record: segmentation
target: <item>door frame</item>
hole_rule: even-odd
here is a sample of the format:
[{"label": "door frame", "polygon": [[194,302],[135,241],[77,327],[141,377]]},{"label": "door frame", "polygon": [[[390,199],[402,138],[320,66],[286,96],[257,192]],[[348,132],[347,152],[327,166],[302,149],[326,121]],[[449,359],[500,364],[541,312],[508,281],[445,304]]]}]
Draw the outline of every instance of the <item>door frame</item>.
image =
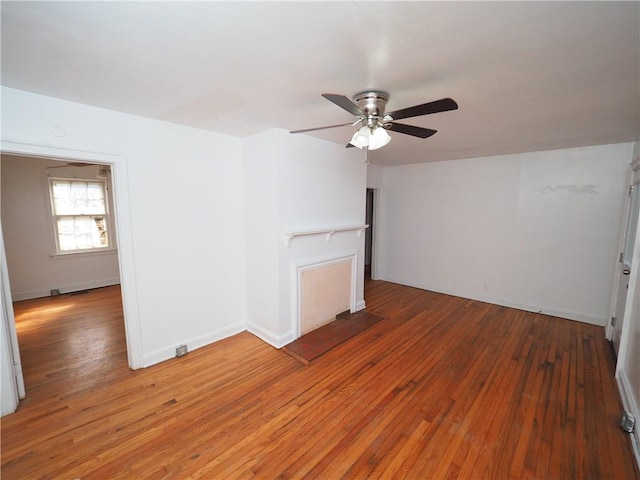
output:
[{"label": "door frame", "polygon": [[[373,248],[373,234],[375,219],[374,202],[375,204],[375,190],[368,187],[366,189],[366,199],[365,222],[363,222],[369,226],[365,232],[365,243],[364,256],[365,272],[367,267],[367,261],[369,261],[369,276],[372,277],[372,269],[374,261]],[[371,202],[368,200],[371,199]]]},{"label": "door frame", "polygon": [[381,188],[378,186],[367,186],[365,191],[372,190],[372,225],[369,225],[369,228],[371,236],[371,265],[370,276],[372,280],[376,280],[380,279],[379,274],[379,232],[381,231],[380,226],[380,200]]},{"label": "door frame", "polygon": [[[624,264],[619,257],[616,266],[611,297],[609,316],[606,324],[605,333],[607,340],[612,341],[613,339],[614,326],[612,325],[613,319],[616,315],[620,282],[620,278]],[[629,223],[631,220],[630,216],[632,205],[632,196],[629,191],[625,198],[624,218],[620,235],[618,252],[621,256],[626,248]],[[640,157],[632,162],[630,166],[626,184],[626,188],[629,189],[635,184],[635,189],[640,189],[640,178],[634,181],[634,177],[640,172]],[[616,318],[616,322],[624,322],[624,315],[623,318]],[[621,334],[624,334],[624,325],[621,326]],[[621,337],[620,343],[621,347],[625,340]],[[640,224],[637,229],[640,231]]]},{"label": "door frame", "polygon": [[[627,367],[628,363],[628,356],[633,354],[632,349],[640,348],[637,344],[633,333],[639,324],[638,312],[634,312],[634,305],[637,310],[637,302],[636,295],[640,295],[640,224],[639,224],[633,240],[631,269],[628,281],[628,293],[626,297],[623,321],[620,338],[620,344],[616,366],[615,376],[624,411],[632,414],[636,419],[640,418],[640,401],[634,393],[637,389],[638,379],[630,377]],[[640,431],[637,425],[630,434],[634,454],[639,468],[640,466]],[[640,158],[636,158],[632,164],[631,171],[632,175],[629,184],[635,183],[640,190],[640,178],[636,178],[636,182],[633,182],[634,174],[640,177]],[[624,267],[619,263],[616,280],[620,279],[620,269]],[[617,287],[619,282],[617,281],[614,290],[617,298]],[[616,309],[615,303],[611,308],[614,313]],[[640,211],[637,216],[640,222]],[[626,236],[626,226],[624,236]]]},{"label": "door frame", "polygon": [[3,415],[14,412],[17,408],[20,399],[25,397],[25,388],[13,309],[4,244],[2,229],[0,224],[0,285],[1,309],[0,313],[2,322],[0,326],[2,359],[2,383],[1,414]]},{"label": "door frame", "polygon": [[[43,145],[2,141],[0,145],[0,154],[6,154],[42,158],[63,161],[74,161],[109,165],[112,173],[112,179],[115,231],[114,233],[118,247],[118,258],[122,295],[124,323],[128,362],[130,368],[135,370],[143,367],[143,357],[141,327],[138,306],[138,299],[133,250],[132,225],[129,195],[129,180],[125,156],[106,153],[78,150],[64,149]],[[3,277],[9,275],[4,262],[1,267]],[[7,301],[12,301],[10,296]]]}]

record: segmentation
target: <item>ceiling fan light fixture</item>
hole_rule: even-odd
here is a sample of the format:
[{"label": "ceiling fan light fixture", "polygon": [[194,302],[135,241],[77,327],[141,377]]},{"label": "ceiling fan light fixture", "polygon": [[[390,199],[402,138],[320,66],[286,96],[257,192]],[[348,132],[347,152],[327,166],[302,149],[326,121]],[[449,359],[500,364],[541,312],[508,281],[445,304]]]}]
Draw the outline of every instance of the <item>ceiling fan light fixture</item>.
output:
[{"label": "ceiling fan light fixture", "polygon": [[380,148],[386,145],[391,141],[391,137],[388,133],[385,128],[377,127],[371,131],[368,148],[370,150],[375,150]]},{"label": "ceiling fan light fixture", "polygon": [[106,180],[108,179],[109,171],[109,167],[105,165],[101,165],[103,166],[100,166],[98,171],[96,175],[96,178],[100,180]]},{"label": "ceiling fan light fixture", "polygon": [[369,146],[371,134],[369,127],[365,125],[356,131],[349,143],[354,146],[360,149],[364,148]]}]

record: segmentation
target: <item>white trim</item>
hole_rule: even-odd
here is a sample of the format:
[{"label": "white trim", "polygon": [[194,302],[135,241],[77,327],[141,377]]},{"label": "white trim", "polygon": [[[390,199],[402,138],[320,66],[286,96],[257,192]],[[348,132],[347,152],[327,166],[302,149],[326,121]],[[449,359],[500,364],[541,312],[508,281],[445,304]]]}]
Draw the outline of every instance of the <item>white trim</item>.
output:
[{"label": "white trim", "polygon": [[381,250],[380,245],[382,228],[381,227],[381,220],[382,216],[380,212],[381,207],[382,187],[370,187],[373,191],[373,227],[371,233],[372,238],[371,267],[370,275],[372,280],[379,280],[379,273],[381,270],[379,266],[380,264]]},{"label": "white trim", "polygon": [[300,318],[301,314],[300,309],[300,279],[303,272],[315,268],[344,262],[350,260],[351,262],[351,282],[350,305],[350,312],[353,313],[359,310],[360,303],[357,302],[357,280],[358,250],[353,250],[346,252],[336,253],[319,257],[304,259],[292,262],[291,267],[291,311],[290,330],[293,334],[292,341],[300,337]]},{"label": "white trim", "polygon": [[124,156],[119,164],[111,164],[115,225],[115,235],[118,252],[119,269],[121,279],[127,347],[128,362],[131,369],[143,368],[142,327],[139,312],[136,273],[134,252],[133,233],[129,192],[127,165]]},{"label": "white trim", "polygon": [[121,155],[82,150],[73,150],[61,148],[51,145],[39,145],[27,143],[10,141],[0,141],[0,151],[5,154],[9,154],[58,160],[67,160],[87,161],[87,163],[99,163],[112,164],[125,159]]},{"label": "white trim", "polygon": [[250,333],[254,335],[275,348],[279,349],[295,340],[297,338],[293,331],[286,332],[284,335],[275,336],[270,332],[262,327],[252,322],[248,322],[246,330]]},{"label": "white trim", "polygon": [[[56,252],[50,256],[59,255],[65,255],[77,253],[90,253],[99,252],[107,250],[114,250],[113,243],[113,236],[112,227],[113,223],[109,207],[110,201],[108,184],[107,180],[102,179],[82,178],[77,177],[73,178],[53,176],[47,177],[48,189],[48,203],[50,207],[51,221],[55,239],[55,244]],[[104,205],[104,213],[94,214],[81,214],[65,215],[59,214],[56,210],[56,203],[54,193],[54,184],[58,182],[96,184],[101,186]],[[62,217],[82,217],[86,218],[103,217],[106,219],[106,234],[107,246],[93,247],[84,249],[62,250],[60,247],[60,233],[58,230],[58,219]]]},{"label": "white trim", "polygon": [[211,344],[247,330],[244,322],[230,325],[208,333],[187,339],[176,340],[175,345],[161,348],[151,352],[144,354],[143,361],[141,367],[145,368],[158,363],[175,358],[175,348],[180,345],[186,345],[189,352]]},{"label": "white trim", "polygon": [[2,255],[2,265],[0,274],[2,279],[2,295],[3,311],[6,317],[9,340],[11,343],[11,351],[14,374],[16,378],[17,392],[20,399],[24,398],[26,394],[20,354],[13,305],[11,299],[11,291],[6,258],[6,254],[2,230],[0,225],[0,255]]},{"label": "white trim", "polygon": [[474,293],[463,292],[439,287],[419,282],[414,282],[394,277],[385,276],[382,280],[390,282],[422,289],[429,291],[453,296],[492,304],[516,309],[531,312],[567,319],[600,326],[604,326],[606,319],[581,313],[535,305],[518,303],[504,298],[486,295],[478,295]]},{"label": "white trim", "polygon": [[[628,362],[627,356],[631,354],[630,349],[638,349],[637,340],[633,335],[633,329],[637,327],[640,319],[634,309],[635,296],[640,290],[638,283],[640,279],[640,227],[635,233],[632,251],[633,259],[631,263],[631,269],[628,279],[628,291],[626,298],[624,317],[618,320],[623,321],[620,336],[620,343],[616,368],[616,379],[624,410],[634,415],[636,422],[635,430],[630,434],[634,453],[639,469],[640,467],[640,429],[638,425],[640,418],[640,406],[634,392],[634,387],[631,380],[636,382],[640,379],[629,379],[625,366]],[[629,184],[636,184],[640,179],[640,157],[631,164],[631,175]],[[612,312],[616,312],[617,290],[619,279],[623,266],[620,262],[616,270],[616,280],[614,284],[614,302],[612,302]],[[623,232],[627,233],[627,227],[625,223]],[[625,215],[628,220],[629,215],[628,210]],[[627,239],[621,238],[625,243]],[[627,205],[631,204],[627,200]]]},{"label": "white trim", "polygon": [[0,378],[1,382],[0,395],[0,415],[6,415],[15,412],[18,406],[20,398],[24,398],[25,394],[24,380],[23,376],[13,309],[11,301],[11,295],[2,230],[0,225],[0,348]]},{"label": "white trim", "polygon": [[122,289],[123,309],[129,368],[136,369],[144,366],[143,357],[142,336],[137,297],[137,289],[132,231],[131,211],[129,195],[128,177],[126,157],[121,155],[81,150],[72,150],[46,145],[7,141],[0,141],[0,151],[1,153],[59,160],[67,160],[86,161],[90,163],[103,163],[111,166],[115,223],[115,236],[118,247],[118,257]]},{"label": "white trim", "polygon": [[[625,197],[624,215],[619,236],[618,249],[616,253],[616,264],[615,273],[611,295],[610,302],[609,314],[606,321],[605,328],[605,336],[607,340],[613,341],[613,331],[614,327],[611,323],[611,319],[616,315],[618,299],[618,290],[620,286],[620,278],[624,264],[619,260],[619,256],[625,249],[627,245],[627,236],[630,220],[630,213],[632,196],[627,194]],[[628,189],[632,185],[637,184],[640,180],[636,176],[640,170],[640,158],[636,158],[630,165],[626,186]],[[624,319],[617,319],[618,323]]]},{"label": "white trim", "polygon": [[[631,318],[635,293],[637,288],[636,286],[640,279],[640,224],[635,233],[635,238],[633,242],[632,261],[631,270],[629,274],[627,287],[628,291],[626,297],[624,315],[620,321],[623,321],[620,336],[620,344],[618,354],[618,360],[616,366],[616,376],[623,372],[626,357],[630,342],[634,341],[633,334],[633,319]],[[637,171],[640,166],[640,161],[635,161],[631,168]],[[621,264],[619,264],[619,269],[616,270],[617,275],[616,280],[616,285],[620,274]]]},{"label": "white trim", "polygon": [[634,430],[631,434],[630,432],[634,454],[639,468],[640,468],[640,452],[639,448],[640,444],[640,430],[639,426],[640,418],[640,409],[638,401],[634,394],[633,389],[624,369],[620,369],[617,373],[616,378],[618,387],[623,405],[624,410],[633,414],[636,421],[636,425]]},{"label": "white trim", "polygon": [[[619,255],[621,255],[625,246],[625,238],[627,230],[627,226],[629,221],[629,211],[631,207],[631,196],[625,195],[624,204],[623,220],[619,234],[618,247],[615,260],[616,264],[615,271],[611,293],[609,313],[605,326],[605,338],[610,341],[613,341],[613,330],[612,319],[615,315],[617,307],[618,292],[619,286],[619,279],[623,266],[619,259]],[[627,189],[633,175],[629,172],[629,182],[626,183]],[[618,319],[620,322],[622,319]]]},{"label": "white trim", "polygon": [[[115,278],[113,279],[79,283],[77,284],[58,286],[54,287],[59,290],[61,294],[73,293],[76,292],[120,284],[120,278]],[[12,296],[13,301],[19,301],[45,297],[49,297],[52,289],[41,289],[39,290],[35,290],[24,292],[14,292]]]},{"label": "white trim", "polygon": [[19,400],[16,371],[12,357],[12,351],[8,327],[10,320],[10,316],[6,309],[8,302],[5,301],[4,288],[2,290],[2,308],[0,311],[1,322],[0,329],[0,379],[2,384],[0,390],[0,416],[4,416],[15,412],[19,404]]},{"label": "white trim", "polygon": [[58,259],[71,256],[94,256],[109,255],[113,255],[117,254],[117,249],[112,247],[106,247],[104,248],[98,248],[90,250],[78,250],[68,251],[54,252],[50,253],[50,257],[54,259]]}]

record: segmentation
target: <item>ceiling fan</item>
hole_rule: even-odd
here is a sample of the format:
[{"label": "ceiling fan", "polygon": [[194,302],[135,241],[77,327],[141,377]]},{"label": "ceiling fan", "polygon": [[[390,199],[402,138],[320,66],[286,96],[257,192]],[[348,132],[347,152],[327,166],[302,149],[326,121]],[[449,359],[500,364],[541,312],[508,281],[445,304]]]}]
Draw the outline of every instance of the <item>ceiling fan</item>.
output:
[{"label": "ceiling fan", "polygon": [[386,113],[385,108],[390,97],[387,92],[373,90],[358,93],[353,97],[353,101],[344,95],[324,93],[322,96],[358,118],[354,122],[328,126],[289,131],[293,134],[347,126],[355,126],[363,122],[363,125],[353,136],[347,147],[367,148],[373,150],[380,148],[388,143],[392,139],[386,131],[389,130],[421,138],[427,138],[435,134],[435,130],[395,122],[397,120],[458,109],[457,103],[452,98],[446,98]]},{"label": "ceiling fan", "polygon": [[46,167],[45,166],[46,169],[65,168],[70,166],[75,167],[82,167],[95,166],[95,164],[83,162],[77,162],[70,161],[66,162],[57,162],[61,164],[57,165],[54,165]]},{"label": "ceiling fan", "polygon": [[68,161],[57,165],[53,165],[45,167],[45,169],[51,169],[71,167],[94,167],[99,166],[98,172],[95,177],[102,180],[107,179],[111,171],[110,166],[108,165],[88,163],[84,162],[80,162]]}]

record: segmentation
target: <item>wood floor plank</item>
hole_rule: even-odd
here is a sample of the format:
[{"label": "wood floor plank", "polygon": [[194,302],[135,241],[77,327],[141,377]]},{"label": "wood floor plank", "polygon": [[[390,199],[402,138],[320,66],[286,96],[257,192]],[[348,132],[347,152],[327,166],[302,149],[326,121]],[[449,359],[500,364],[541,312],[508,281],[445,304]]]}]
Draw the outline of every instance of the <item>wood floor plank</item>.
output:
[{"label": "wood floor plank", "polygon": [[614,364],[602,328],[379,281],[365,284],[366,308],[386,318],[322,356],[308,367],[246,332],[143,370],[128,370],[119,287],[108,287],[83,294],[15,303],[16,321],[28,394],[16,413],[2,418],[2,479],[61,478],[157,479],[280,478],[393,478],[612,478],[639,479],[628,436],[616,426],[621,407],[614,376]]}]

